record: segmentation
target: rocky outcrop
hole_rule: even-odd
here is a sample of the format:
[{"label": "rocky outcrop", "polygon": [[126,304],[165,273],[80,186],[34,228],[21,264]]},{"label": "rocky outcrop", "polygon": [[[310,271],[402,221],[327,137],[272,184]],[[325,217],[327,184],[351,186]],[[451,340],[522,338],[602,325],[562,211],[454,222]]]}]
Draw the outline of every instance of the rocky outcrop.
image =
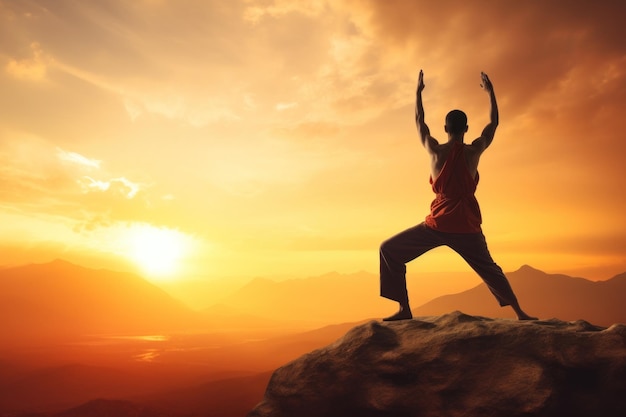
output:
[{"label": "rocky outcrop", "polygon": [[263,400],[247,417],[410,417],[478,417],[585,416],[622,417],[626,415],[626,325],[616,324],[604,329],[584,321],[564,322],[556,319],[525,322],[469,316],[459,312],[436,317],[419,317],[412,320],[384,323],[373,321],[354,328],[335,343],[307,354],[274,371]]}]

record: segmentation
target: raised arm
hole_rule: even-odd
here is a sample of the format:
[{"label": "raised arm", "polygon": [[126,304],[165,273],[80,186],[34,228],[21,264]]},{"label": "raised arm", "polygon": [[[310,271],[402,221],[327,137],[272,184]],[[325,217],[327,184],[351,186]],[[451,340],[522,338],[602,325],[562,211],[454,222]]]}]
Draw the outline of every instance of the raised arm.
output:
[{"label": "raised arm", "polygon": [[497,103],[492,83],[487,75],[483,72],[481,72],[481,77],[482,81],[481,86],[490,96],[490,121],[483,130],[480,138],[476,139],[473,144],[480,146],[484,150],[490,145],[493,140],[499,121],[499,116]]},{"label": "raised arm", "polygon": [[430,135],[430,131],[425,122],[425,118],[422,97],[422,92],[425,86],[423,80],[423,71],[420,70],[418,81],[416,94],[415,117],[416,126],[423,146],[430,152],[439,143]]}]

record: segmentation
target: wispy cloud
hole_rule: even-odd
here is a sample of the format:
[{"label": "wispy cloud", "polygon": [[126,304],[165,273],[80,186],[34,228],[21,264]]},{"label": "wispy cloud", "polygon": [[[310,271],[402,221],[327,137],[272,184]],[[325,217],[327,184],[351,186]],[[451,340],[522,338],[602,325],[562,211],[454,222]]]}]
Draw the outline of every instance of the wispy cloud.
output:
[{"label": "wispy cloud", "polygon": [[101,180],[95,179],[89,176],[84,176],[77,180],[81,187],[84,193],[95,191],[112,193],[112,195],[120,195],[128,199],[134,198],[141,189],[141,185],[122,177],[114,178],[107,180]]},{"label": "wispy cloud", "polygon": [[100,160],[92,159],[86,157],[78,153],[64,150],[60,148],[57,148],[57,155],[60,160],[76,164],[83,166],[88,167],[99,169],[101,162]]},{"label": "wispy cloud", "polygon": [[294,108],[298,106],[298,103],[296,102],[280,102],[282,103],[277,103],[275,107],[278,112],[288,110]]},{"label": "wispy cloud", "polygon": [[327,6],[327,1],[290,0],[275,0],[268,2],[259,2],[255,0],[244,0],[246,7],[243,15],[245,20],[255,23],[264,17],[268,16],[274,18],[282,17],[290,13],[295,13],[313,16],[317,15],[323,11]]}]

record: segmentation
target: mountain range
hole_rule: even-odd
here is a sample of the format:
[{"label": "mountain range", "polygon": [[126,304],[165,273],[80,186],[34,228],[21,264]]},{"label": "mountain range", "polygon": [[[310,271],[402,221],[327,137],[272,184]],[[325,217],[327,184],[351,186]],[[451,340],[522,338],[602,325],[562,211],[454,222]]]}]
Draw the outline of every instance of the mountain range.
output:
[{"label": "mountain range", "polygon": [[[256,279],[224,298],[221,303],[203,311],[192,310],[160,288],[136,275],[105,270],[94,270],[58,260],[50,263],[0,270],[0,356],[0,413],[42,412],[41,416],[100,415],[102,410],[119,409],[119,415],[153,415],[144,410],[181,411],[188,415],[212,415],[208,410],[220,410],[220,417],[241,415],[260,400],[272,370],[304,354],[335,341],[353,327],[392,311],[394,304],[378,297],[377,275],[363,272],[349,275],[333,273],[318,277],[280,281]],[[626,288],[626,273],[600,282],[558,274],[547,274],[527,265],[507,275],[524,309],[543,319],[556,318],[566,321],[582,319],[595,324],[607,326],[617,322],[626,323],[626,305],[622,301]],[[483,283],[465,291],[433,298],[414,309],[414,316],[436,316],[459,310],[475,316],[513,317],[509,308],[500,308]],[[72,343],[80,335],[129,335],[174,334],[183,332],[168,342],[126,342],[104,346]],[[158,355],[153,362],[136,362],[137,352],[153,352]],[[427,284],[425,279],[409,283],[414,291]],[[12,345],[20,346],[30,344],[30,350],[6,348]],[[311,328],[315,322],[336,324]],[[257,328],[253,332],[241,333],[242,328]],[[55,359],[42,366],[46,355]],[[296,319],[305,324],[297,330]],[[275,330],[281,326],[292,326],[287,330]],[[23,364],[14,357],[27,358]],[[112,401],[92,401],[105,397]]]},{"label": "mountain range", "polygon": [[59,260],[44,264],[35,264],[0,270],[0,321],[3,327],[0,337],[0,343],[6,345],[18,341],[62,340],[82,335],[148,332],[166,331],[197,324],[198,318],[194,312],[159,288],[137,275],[100,269],[90,269]]},{"label": "mountain range", "polygon": [[[626,293],[626,272],[605,281],[592,281],[582,278],[576,278],[561,274],[548,274],[526,265],[518,270],[507,274],[509,280],[523,309],[532,315],[542,318],[556,318],[567,321],[582,319],[598,325],[609,326],[614,323],[626,323],[626,305],[623,298]],[[500,308],[484,283],[464,292],[438,297],[414,309],[413,314],[418,316],[441,315],[458,309],[468,314],[490,317],[515,317],[510,308]]]},{"label": "mountain range", "polygon": [[[292,279],[278,282],[267,279],[254,279],[212,307],[200,312],[191,309],[155,285],[137,275],[100,269],[90,269],[59,260],[44,264],[36,264],[0,270],[0,322],[4,325],[0,337],[0,344],[9,345],[17,341],[72,338],[81,335],[118,334],[151,334],[156,332],[207,331],[216,329],[273,328],[310,329],[330,324],[350,322],[379,317],[392,313],[396,304],[378,296],[378,280],[374,274],[363,272],[352,274],[333,273],[305,279]],[[626,321],[626,308],[621,298],[626,291],[626,272],[605,281],[592,281],[560,274],[547,274],[527,265],[507,275],[522,306],[531,314],[541,317],[557,317],[564,320],[584,319],[602,325]],[[499,307],[483,283],[462,292],[440,296],[414,307],[414,315],[438,315],[458,309],[471,314],[495,317],[513,317],[511,310]],[[428,277],[414,283],[409,276],[410,295],[429,285]]]},{"label": "mountain range", "polygon": [[165,334],[179,333],[245,330],[249,333],[261,329],[265,334],[271,328],[289,327],[288,320],[267,319],[261,316],[222,305],[215,305],[203,311],[193,310],[161,288],[136,274],[109,270],[88,268],[57,259],[52,262],[0,269],[0,321],[2,328],[0,335],[0,352],[4,347],[23,344],[38,344],[59,341],[75,340],[87,336]]},{"label": "mountain range", "polygon": [[[222,305],[237,311],[258,315],[276,320],[290,319],[304,325],[315,326],[337,323],[355,321],[387,315],[396,307],[395,303],[379,296],[380,291],[378,274],[361,271],[355,273],[345,274],[333,272],[318,276],[280,280],[274,280],[266,278],[256,278],[221,300]],[[479,281],[471,272],[435,273],[430,272],[421,274],[408,273],[407,285],[411,292],[411,298],[417,306],[442,294],[446,294],[470,288]]]},{"label": "mountain range", "polygon": [[[385,316],[395,312],[396,304],[378,296],[378,281],[375,274],[361,273],[347,275],[333,274],[305,279],[295,279],[281,282],[259,279],[253,281],[221,302],[238,311],[254,312],[269,318],[294,317],[313,318],[328,322],[345,322]],[[548,274],[524,264],[520,269],[506,274],[522,306],[528,313],[542,318],[557,317],[563,320],[583,319],[601,325],[609,325],[616,322],[626,323],[626,305],[622,300],[626,290],[626,272],[605,281],[595,281],[559,274]],[[415,316],[439,315],[458,310],[475,315],[506,318],[515,316],[511,309],[500,307],[483,282],[461,292],[436,297],[420,305],[415,303],[415,293],[427,286],[432,279],[426,273],[418,281],[409,275],[407,282]]]}]

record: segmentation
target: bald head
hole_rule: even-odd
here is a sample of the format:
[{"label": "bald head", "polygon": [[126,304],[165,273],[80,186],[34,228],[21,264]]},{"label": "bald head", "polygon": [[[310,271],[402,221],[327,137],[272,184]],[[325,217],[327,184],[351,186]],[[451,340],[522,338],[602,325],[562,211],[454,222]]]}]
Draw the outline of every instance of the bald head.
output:
[{"label": "bald head", "polygon": [[451,110],[447,115],[445,121],[445,129],[447,133],[452,134],[462,134],[466,132],[468,128],[467,123],[467,116],[463,111],[459,110]]}]

